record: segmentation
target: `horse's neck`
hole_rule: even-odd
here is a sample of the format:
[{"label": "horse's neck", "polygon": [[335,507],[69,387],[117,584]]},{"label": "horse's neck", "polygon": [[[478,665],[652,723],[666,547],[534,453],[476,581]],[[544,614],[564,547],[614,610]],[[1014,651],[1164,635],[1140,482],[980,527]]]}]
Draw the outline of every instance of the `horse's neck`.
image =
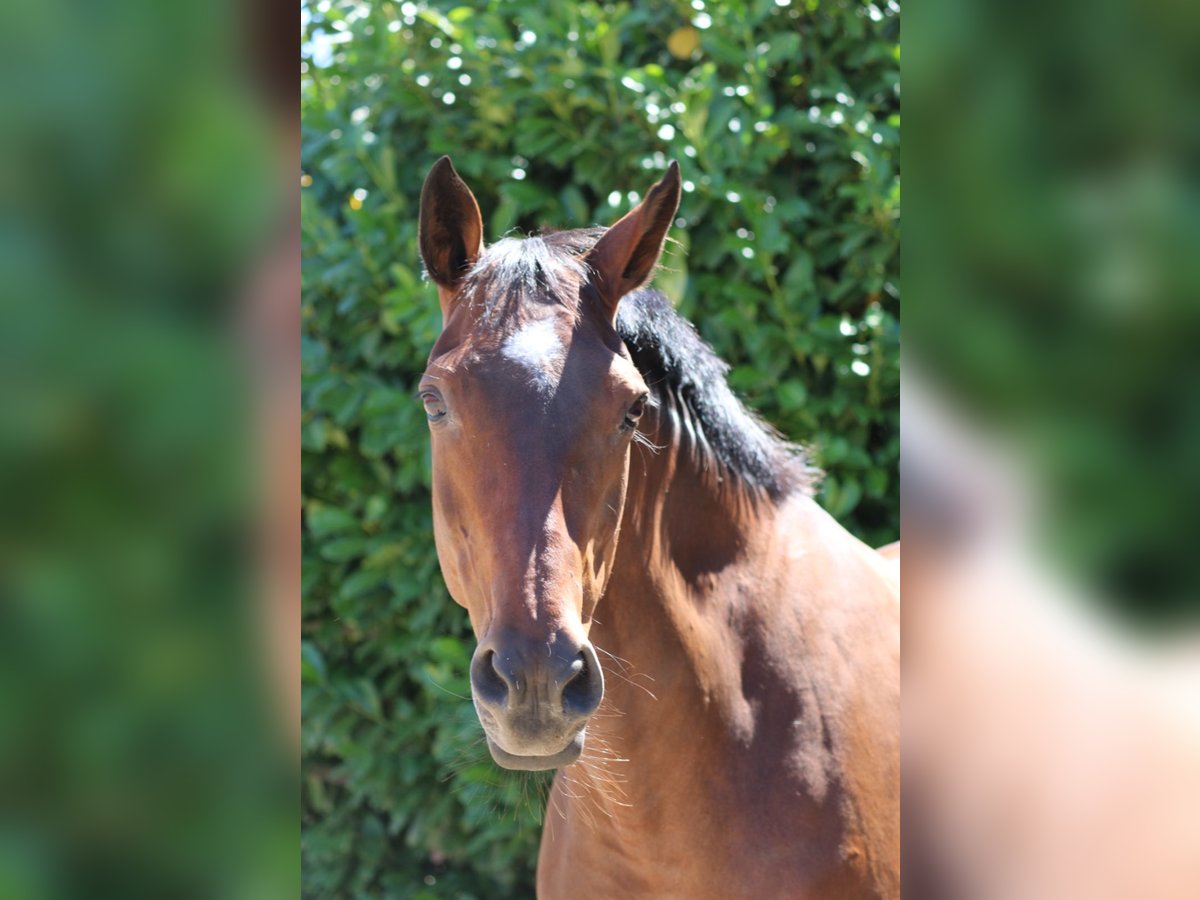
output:
[{"label": "horse's neck", "polygon": [[736,485],[718,481],[713,471],[702,471],[695,457],[670,446],[654,458],[637,451],[631,464],[630,485],[613,577],[598,610],[592,637],[597,647],[615,657],[606,660],[611,703],[621,714],[610,726],[628,741],[646,734],[638,714],[692,723],[689,727],[713,729],[713,737],[732,736],[745,729],[743,684],[747,640],[761,632],[758,623],[774,619],[773,608],[786,601],[779,590],[772,590],[772,581],[784,578],[786,563],[779,552],[774,506],[764,500],[753,504]]},{"label": "horse's neck", "polygon": [[[808,500],[749,503],[736,485],[718,483],[702,460],[671,445],[655,457],[635,451],[614,571],[590,632],[605,667],[605,702],[590,725],[582,764],[563,770],[547,814],[547,846],[571,845],[570,854],[547,853],[546,859],[592,860],[602,871],[659,872],[668,884],[699,851],[718,872],[771,846],[772,858],[791,867],[789,877],[818,879],[853,857],[856,874],[895,896],[898,865],[898,625],[895,598],[868,551]],[[813,888],[813,896],[841,896],[840,890]]]}]

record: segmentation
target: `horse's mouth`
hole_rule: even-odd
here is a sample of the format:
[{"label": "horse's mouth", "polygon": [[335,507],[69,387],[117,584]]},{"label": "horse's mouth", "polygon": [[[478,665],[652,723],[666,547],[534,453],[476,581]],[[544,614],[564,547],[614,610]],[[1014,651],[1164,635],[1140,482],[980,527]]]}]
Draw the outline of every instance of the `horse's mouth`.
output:
[{"label": "horse's mouth", "polygon": [[498,746],[491,738],[487,736],[487,744],[494,761],[501,767],[512,770],[535,771],[554,769],[574,763],[578,760],[582,752],[584,740],[584,732],[582,728],[572,739],[562,751],[549,755],[518,755],[509,753]]}]

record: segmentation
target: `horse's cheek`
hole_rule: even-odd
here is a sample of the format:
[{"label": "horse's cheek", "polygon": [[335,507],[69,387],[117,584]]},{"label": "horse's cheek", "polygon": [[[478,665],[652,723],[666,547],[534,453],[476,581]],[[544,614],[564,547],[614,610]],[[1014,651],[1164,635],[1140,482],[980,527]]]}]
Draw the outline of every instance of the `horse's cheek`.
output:
[{"label": "horse's cheek", "polygon": [[455,519],[435,495],[433,507],[433,519],[435,544],[443,579],[452,598],[461,606],[468,607],[465,577],[469,564],[467,548],[460,535],[456,534]]}]

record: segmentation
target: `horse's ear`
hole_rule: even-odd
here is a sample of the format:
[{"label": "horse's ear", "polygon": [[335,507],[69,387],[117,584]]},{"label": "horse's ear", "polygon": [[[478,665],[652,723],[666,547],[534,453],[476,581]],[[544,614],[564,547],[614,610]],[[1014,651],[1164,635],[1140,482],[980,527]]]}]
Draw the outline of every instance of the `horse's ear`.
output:
[{"label": "horse's ear", "polygon": [[672,161],[662,179],[653,185],[639,204],[608,229],[588,254],[587,262],[593,273],[592,281],[609,315],[615,316],[620,299],[627,293],[645,283],[652,273],[661,255],[668,230],[675,216],[680,200],[680,177],[677,163]]},{"label": "horse's ear", "polygon": [[419,218],[419,243],[422,259],[429,277],[437,284],[444,311],[466,272],[483,250],[483,225],[477,201],[468,187],[455,170],[448,156],[444,156],[433,165],[427,176],[421,192]]}]

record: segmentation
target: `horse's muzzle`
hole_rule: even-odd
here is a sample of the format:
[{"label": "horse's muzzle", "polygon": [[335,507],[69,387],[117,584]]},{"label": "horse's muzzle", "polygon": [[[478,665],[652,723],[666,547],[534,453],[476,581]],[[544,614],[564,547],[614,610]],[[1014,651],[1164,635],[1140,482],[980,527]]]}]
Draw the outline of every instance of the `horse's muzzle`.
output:
[{"label": "horse's muzzle", "polygon": [[586,641],[579,645],[559,634],[554,642],[537,642],[509,636],[481,642],[473,657],[470,671],[473,699],[494,760],[503,767],[513,769],[548,769],[570,764],[582,753],[586,720],[596,711],[603,697],[603,677],[594,648]]}]

